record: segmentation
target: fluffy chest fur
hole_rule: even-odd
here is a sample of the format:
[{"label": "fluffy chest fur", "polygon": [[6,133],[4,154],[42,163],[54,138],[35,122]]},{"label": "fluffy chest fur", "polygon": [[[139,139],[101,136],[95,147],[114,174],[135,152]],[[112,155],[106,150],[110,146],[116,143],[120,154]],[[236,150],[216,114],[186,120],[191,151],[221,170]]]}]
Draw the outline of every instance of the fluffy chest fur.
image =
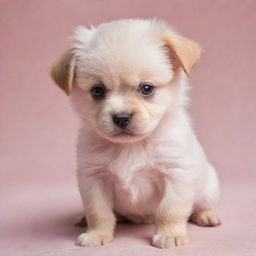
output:
[{"label": "fluffy chest fur", "polygon": [[104,179],[103,179],[106,186],[110,186],[113,194],[113,204],[116,211],[126,216],[141,215],[139,216],[152,215],[160,201],[163,191],[163,173],[160,171],[161,167],[157,165],[156,154],[152,149],[152,145],[141,143],[135,145],[131,144],[124,147],[116,144],[105,150],[105,156],[101,159],[105,159],[105,166],[103,172]]},{"label": "fluffy chest fur", "polygon": [[124,212],[130,211],[133,213],[148,214],[153,211],[160,199],[162,192],[162,187],[163,179],[162,174],[157,167],[155,161],[154,156],[152,153],[149,145],[141,144],[138,146],[130,145],[120,150],[115,158],[112,158],[107,166],[108,174],[113,179],[114,199],[115,208],[120,212],[126,211]]},{"label": "fluffy chest fur", "polygon": [[79,141],[80,143],[79,148],[78,164],[79,162],[78,174],[87,176],[88,181],[88,177],[98,179],[100,176],[104,186],[111,187],[114,209],[118,212],[124,215],[148,215],[153,214],[159,204],[163,194],[164,180],[167,176],[170,180],[174,179],[172,169],[179,168],[190,168],[191,164],[189,160],[189,153],[185,152],[186,148],[181,146],[178,142],[169,137],[154,140],[152,135],[152,140],[148,140],[143,142],[122,145],[111,143],[107,145],[105,140],[98,140],[92,136],[85,136],[88,132],[81,129]]}]

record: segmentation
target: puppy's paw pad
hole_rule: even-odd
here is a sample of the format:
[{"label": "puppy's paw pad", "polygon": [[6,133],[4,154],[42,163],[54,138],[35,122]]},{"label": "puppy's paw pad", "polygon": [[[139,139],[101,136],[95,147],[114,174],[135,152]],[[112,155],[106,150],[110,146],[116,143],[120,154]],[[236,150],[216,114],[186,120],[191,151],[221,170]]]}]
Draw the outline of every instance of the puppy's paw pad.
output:
[{"label": "puppy's paw pad", "polygon": [[221,224],[221,222],[220,220],[214,211],[210,210],[202,210],[202,211],[195,213],[192,214],[190,220],[194,223],[200,226],[217,226]]},{"label": "puppy's paw pad", "polygon": [[104,245],[111,242],[113,240],[113,236],[111,235],[103,235],[87,233],[83,233],[79,235],[76,242],[76,245],[88,247]]},{"label": "puppy's paw pad", "polygon": [[83,214],[81,214],[77,216],[74,220],[73,224],[76,226],[85,227],[87,225],[85,217]]},{"label": "puppy's paw pad", "polygon": [[160,249],[166,248],[178,246],[182,246],[188,243],[188,240],[186,235],[172,236],[162,235],[156,234],[155,236],[154,234],[152,241],[152,245],[158,248],[162,248]]}]

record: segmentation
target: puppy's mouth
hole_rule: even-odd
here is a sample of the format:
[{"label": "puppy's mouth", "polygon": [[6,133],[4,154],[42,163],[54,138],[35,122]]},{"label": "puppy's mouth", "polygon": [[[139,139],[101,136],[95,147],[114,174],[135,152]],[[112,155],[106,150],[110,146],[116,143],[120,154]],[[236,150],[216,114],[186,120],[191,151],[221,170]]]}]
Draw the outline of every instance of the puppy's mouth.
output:
[{"label": "puppy's mouth", "polygon": [[132,131],[128,129],[121,129],[121,130],[115,133],[114,132],[112,136],[117,137],[130,137],[139,136],[139,134],[136,134]]},{"label": "puppy's mouth", "polygon": [[142,137],[144,137],[144,134],[135,133],[135,132],[129,129],[121,129],[119,130],[107,135],[106,139],[107,139],[113,142],[120,143],[132,143],[141,140]]},{"label": "puppy's mouth", "polygon": [[99,127],[95,129],[98,134],[107,140],[114,143],[132,143],[137,142],[143,139],[148,136],[148,133],[140,133],[134,126],[130,127],[122,128],[113,127],[113,126],[107,129],[106,130],[106,125],[103,129],[103,127]]}]

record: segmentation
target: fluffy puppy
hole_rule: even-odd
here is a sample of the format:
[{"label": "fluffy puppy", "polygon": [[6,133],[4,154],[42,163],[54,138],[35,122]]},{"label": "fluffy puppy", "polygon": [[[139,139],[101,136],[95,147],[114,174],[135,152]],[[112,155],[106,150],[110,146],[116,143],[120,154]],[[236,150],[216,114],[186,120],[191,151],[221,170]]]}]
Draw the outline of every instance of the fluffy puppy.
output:
[{"label": "fluffy puppy", "polygon": [[51,76],[58,86],[71,96],[71,101],[81,120],[77,149],[77,171],[80,193],[82,198],[87,225],[87,231],[78,237],[77,244],[83,246],[96,246],[112,242],[116,222],[120,215],[134,222],[147,223],[155,222],[156,229],[151,243],[159,249],[187,244],[187,233],[186,228],[188,219],[201,226],[216,226],[221,222],[211,208],[219,196],[218,180],[214,169],[208,160],[192,129],[186,109],[188,84],[187,77],[200,56],[201,48],[198,44],[180,35],[164,22],[157,20],[121,20],[103,24],[95,28],[88,29],[80,26],[75,32],[72,47],[56,60],[51,67]]}]

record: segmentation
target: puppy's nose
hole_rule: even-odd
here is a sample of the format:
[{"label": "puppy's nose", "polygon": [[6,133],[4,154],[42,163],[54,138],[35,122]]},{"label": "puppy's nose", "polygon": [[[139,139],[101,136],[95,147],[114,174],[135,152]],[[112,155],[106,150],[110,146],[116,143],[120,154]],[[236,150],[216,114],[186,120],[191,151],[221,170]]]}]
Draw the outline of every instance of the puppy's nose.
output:
[{"label": "puppy's nose", "polygon": [[112,115],[112,119],[115,125],[123,129],[124,128],[128,125],[132,117],[132,113],[124,112],[123,112],[116,114]]}]

